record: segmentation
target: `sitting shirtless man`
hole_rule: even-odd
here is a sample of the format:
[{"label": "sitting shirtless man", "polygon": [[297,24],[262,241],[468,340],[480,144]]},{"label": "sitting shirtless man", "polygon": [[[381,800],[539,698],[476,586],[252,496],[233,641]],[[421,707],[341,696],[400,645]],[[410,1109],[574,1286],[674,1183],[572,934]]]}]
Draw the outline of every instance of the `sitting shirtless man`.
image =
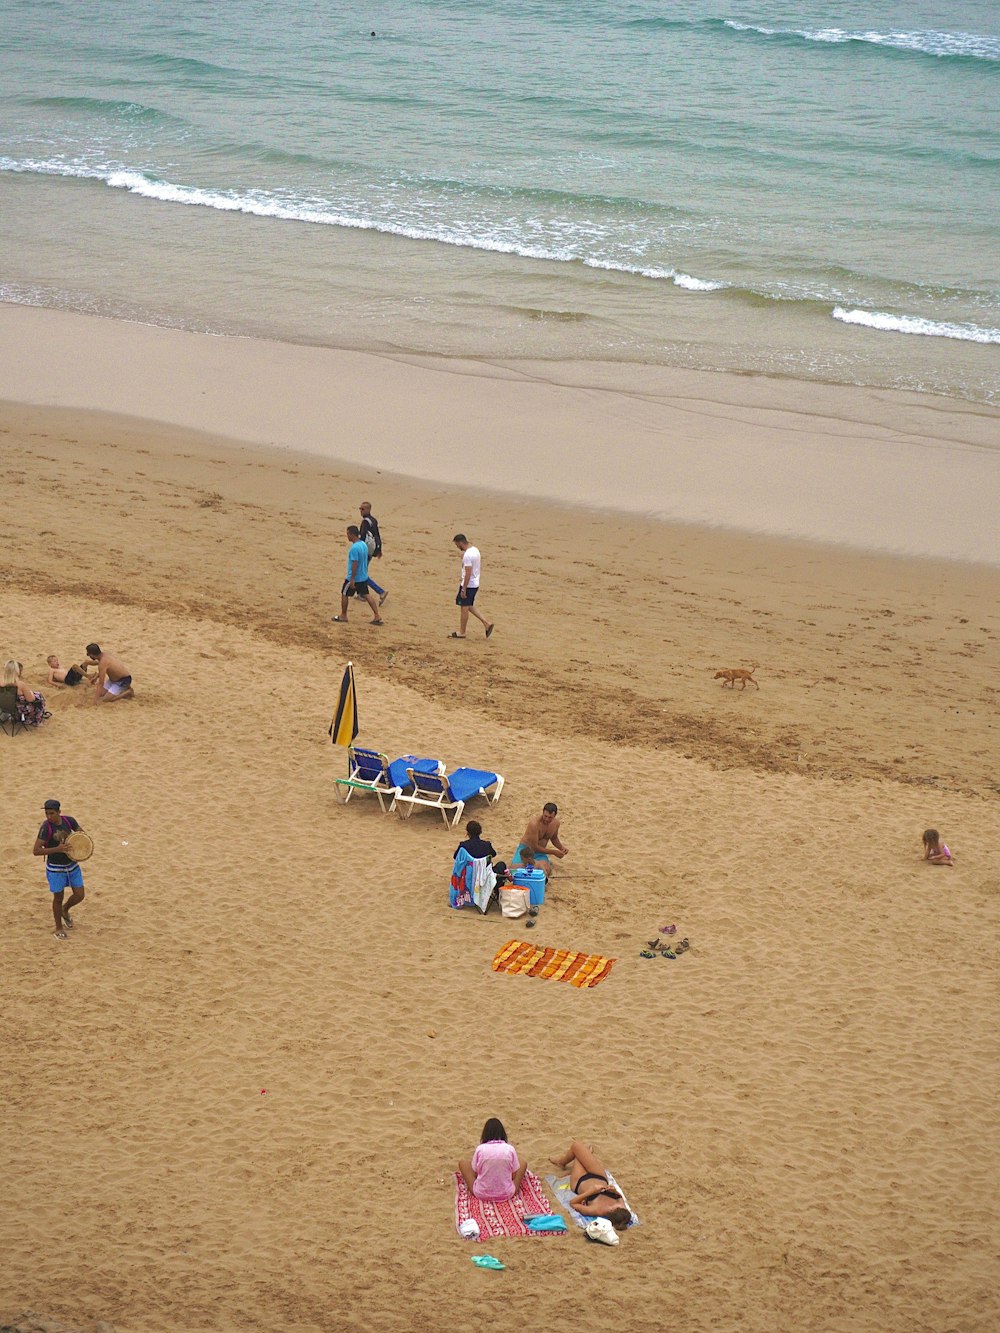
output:
[{"label": "sitting shirtless man", "polygon": [[552,869],[550,857],[554,855],[560,859],[566,855],[568,850],[559,838],[559,823],[557,806],[549,801],[543,808],[541,814],[531,819],[518,846],[511,864],[512,869],[523,865],[522,852],[526,849],[533,853],[535,864],[544,872],[547,881]]},{"label": "sitting shirtless man", "polygon": [[114,654],[104,650],[96,643],[89,643],[86,648],[89,664],[97,666],[98,672],[94,686],[94,694],[97,701],[114,701],[134,697],[131,675],[122,660]]}]

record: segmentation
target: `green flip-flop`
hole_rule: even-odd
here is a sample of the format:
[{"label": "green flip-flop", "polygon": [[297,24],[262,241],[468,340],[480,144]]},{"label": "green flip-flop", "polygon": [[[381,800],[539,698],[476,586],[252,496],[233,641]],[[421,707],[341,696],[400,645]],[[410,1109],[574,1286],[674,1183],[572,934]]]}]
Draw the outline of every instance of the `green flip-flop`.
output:
[{"label": "green flip-flop", "polygon": [[647,950],[641,950],[639,956],[643,958],[650,959],[654,958],[655,954],[651,951]]}]

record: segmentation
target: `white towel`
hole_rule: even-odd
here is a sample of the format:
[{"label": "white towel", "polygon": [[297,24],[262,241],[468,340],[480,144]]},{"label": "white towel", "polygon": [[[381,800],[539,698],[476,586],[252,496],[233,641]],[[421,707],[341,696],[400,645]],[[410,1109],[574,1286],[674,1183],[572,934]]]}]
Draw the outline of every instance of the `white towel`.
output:
[{"label": "white towel", "polygon": [[[496,877],[487,857],[472,859],[471,864],[473,879],[472,895],[476,905],[482,913],[486,912],[496,884]],[[466,881],[468,884],[468,871]]]}]

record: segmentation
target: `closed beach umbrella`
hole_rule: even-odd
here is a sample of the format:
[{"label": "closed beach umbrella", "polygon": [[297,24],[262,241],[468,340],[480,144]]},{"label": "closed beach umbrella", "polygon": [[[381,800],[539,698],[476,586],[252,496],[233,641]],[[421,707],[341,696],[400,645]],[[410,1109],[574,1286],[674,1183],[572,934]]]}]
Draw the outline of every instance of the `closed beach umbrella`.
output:
[{"label": "closed beach umbrella", "polygon": [[337,708],[329,732],[333,743],[350,747],[358,733],[357,703],[353,670],[353,664],[349,662],[346,667],[340,688]]}]

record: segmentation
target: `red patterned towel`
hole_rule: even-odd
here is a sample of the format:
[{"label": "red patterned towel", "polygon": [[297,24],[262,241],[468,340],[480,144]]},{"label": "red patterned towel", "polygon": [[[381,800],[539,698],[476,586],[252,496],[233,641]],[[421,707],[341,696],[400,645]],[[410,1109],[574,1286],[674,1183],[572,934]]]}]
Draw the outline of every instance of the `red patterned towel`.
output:
[{"label": "red patterned towel", "polygon": [[518,973],[565,981],[578,988],[592,988],[607,977],[616,959],[537,946],[514,940],[502,946],[493,959],[492,969],[499,972]]},{"label": "red patterned towel", "polygon": [[530,1171],[526,1171],[519,1192],[510,1201],[490,1202],[473,1197],[460,1173],[455,1173],[456,1193],[456,1230],[466,1219],[473,1218],[479,1226],[481,1239],[532,1235],[565,1234],[564,1232],[534,1232],[525,1225],[523,1219],[535,1215],[552,1214],[553,1210],[547,1202],[540,1179]]}]

